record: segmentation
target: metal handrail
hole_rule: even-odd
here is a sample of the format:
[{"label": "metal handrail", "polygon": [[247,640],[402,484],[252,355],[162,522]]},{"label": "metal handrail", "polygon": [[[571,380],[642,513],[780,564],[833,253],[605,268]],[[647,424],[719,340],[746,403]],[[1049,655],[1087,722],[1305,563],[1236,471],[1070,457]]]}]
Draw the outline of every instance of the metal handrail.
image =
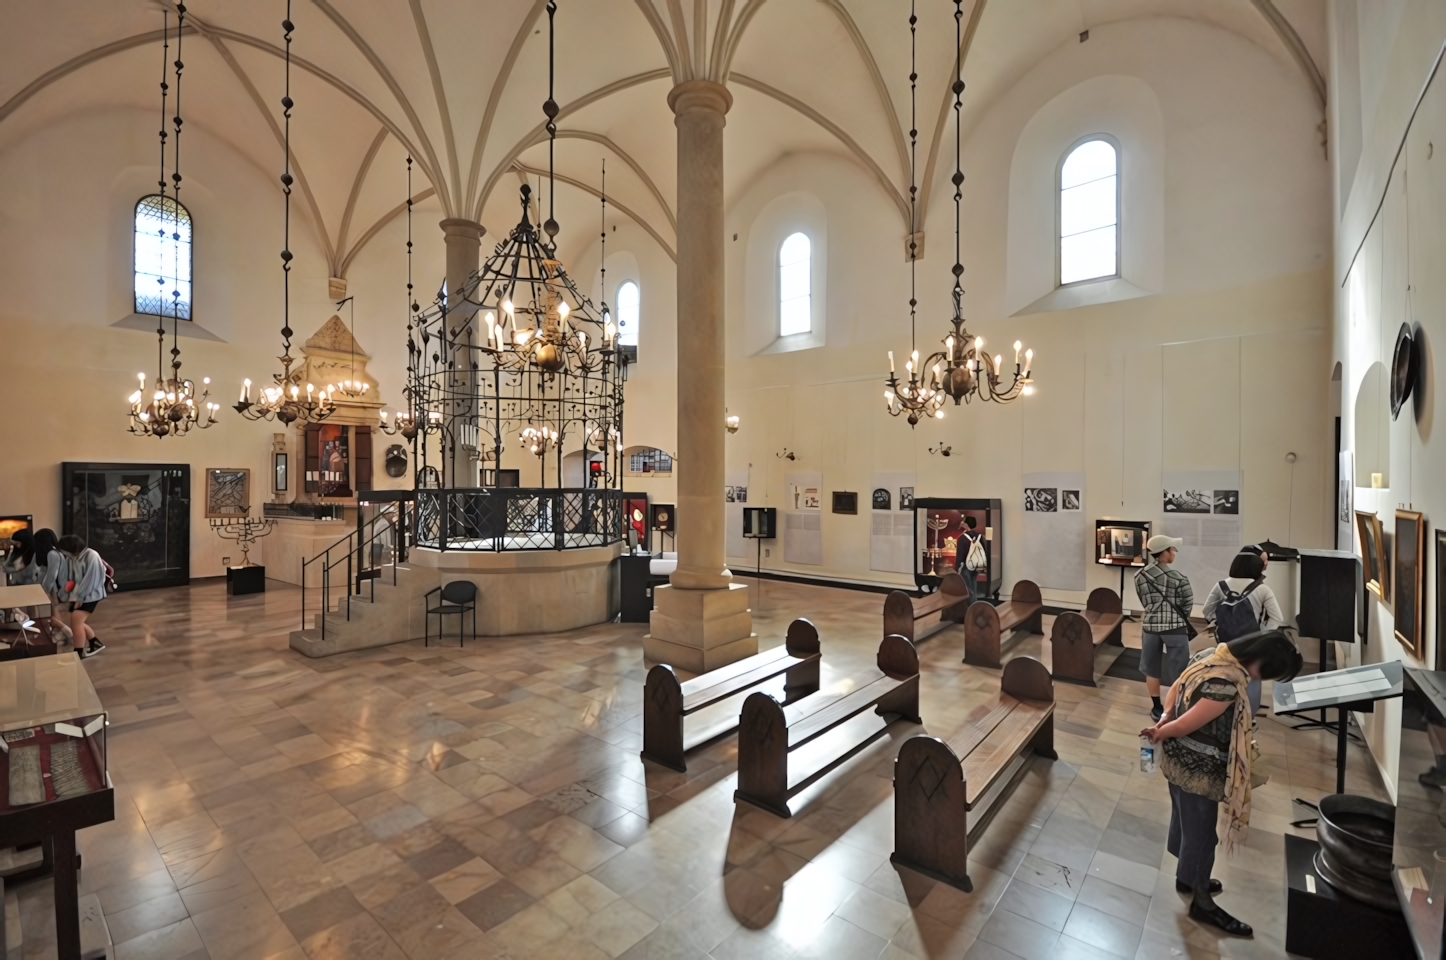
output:
[{"label": "metal handrail", "polygon": [[[374,517],[364,522],[362,512],[358,516],[358,528],[335,542],[313,557],[303,560],[301,568],[302,602],[301,629],[307,629],[308,607],[306,601],[308,568],[318,564],[320,570],[322,599],[317,618],[322,640],[326,638],[326,625],[331,606],[332,572],[342,564],[346,565],[346,592],[344,600],[339,604],[346,620],[350,620],[351,597],[362,594],[363,583],[370,583],[370,600],[375,601],[375,582],[381,576],[383,567],[391,565],[393,586],[397,583],[397,564],[405,561],[409,529],[406,518],[406,501],[385,501],[374,503],[380,509]],[[390,559],[378,562],[376,547],[383,534],[390,536]],[[357,508],[364,511],[365,502]],[[340,549],[340,555],[332,557]]]},{"label": "metal handrail", "polygon": [[487,488],[417,489],[415,544],[441,550],[501,552],[535,550],[561,550],[611,545],[626,538],[622,491],[605,488],[519,488],[495,487]]}]

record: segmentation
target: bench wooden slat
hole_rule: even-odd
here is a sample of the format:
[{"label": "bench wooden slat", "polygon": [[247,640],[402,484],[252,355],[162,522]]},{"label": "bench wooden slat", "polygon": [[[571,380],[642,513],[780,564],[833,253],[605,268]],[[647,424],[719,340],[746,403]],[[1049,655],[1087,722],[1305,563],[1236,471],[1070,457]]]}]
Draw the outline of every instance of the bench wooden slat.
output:
[{"label": "bench wooden slat", "polygon": [[820,735],[865,711],[888,693],[904,685],[907,681],[884,676],[877,678],[854,691],[829,703],[822,709],[814,711],[796,723],[790,722],[788,726],[788,749],[794,750]]},{"label": "bench wooden slat", "polygon": [[971,809],[1005,770],[1014,756],[1018,755],[1034,737],[1053,709],[1053,704],[1041,705],[1017,700],[1006,722],[996,727],[992,734],[962,761],[963,772],[967,794],[966,801]]},{"label": "bench wooden slat", "polygon": [[1117,643],[1123,620],[1122,604],[1118,595],[1110,588],[1097,588],[1089,596],[1085,610],[1079,612],[1067,611],[1056,616],[1051,635],[1053,675],[1056,679],[1094,686],[1094,655],[1096,646],[1114,639]]},{"label": "bench wooden slat", "polygon": [[[897,634],[883,638],[876,660],[878,674],[864,678],[859,688],[830,699],[814,698],[785,707],[763,691],[753,693],[744,702],[739,721],[738,786],[734,795],[782,817],[792,816],[789,799],[877,738],[880,728],[831,755],[833,741],[821,742],[818,749],[800,754],[800,769],[790,772],[790,757],[797,750],[873,707],[880,715],[895,714],[918,723],[918,656],[911,641]],[[811,767],[806,777],[803,773],[803,765]]]},{"label": "bench wooden slat", "polygon": [[694,737],[685,737],[684,718],[712,704],[718,703],[780,675],[787,675],[785,686],[786,703],[818,690],[820,651],[817,630],[810,621],[800,618],[790,623],[784,645],[760,653],[701,675],[685,683],[680,683],[674,670],[668,664],[657,664],[649,671],[644,685],[642,757],[681,772],[686,772],[685,754],[687,749],[727,732],[737,725],[709,717]]},{"label": "bench wooden slat", "polygon": [[[900,749],[894,771],[895,811],[895,846],[891,861],[966,891],[973,890],[968,871],[971,808],[995,790],[1001,798],[1013,782],[1002,779],[1008,771],[1022,771],[1025,767],[1014,759],[1031,750],[1053,760],[1053,690],[1048,671],[1033,657],[1017,657],[1004,667],[999,697],[972,712],[967,725],[949,743],[926,734],[909,738]],[[979,829],[988,822],[995,805],[991,799],[989,810],[982,812]]]},{"label": "bench wooden slat", "polygon": [[898,634],[915,643],[918,637],[915,625],[919,620],[937,613],[941,614],[940,624],[946,621],[958,622],[970,595],[968,584],[956,570],[943,575],[937,591],[916,597],[899,590],[893,591],[886,597],[883,612],[883,631],[885,636]]},{"label": "bench wooden slat", "polygon": [[1014,585],[1010,600],[996,605],[982,599],[970,605],[964,615],[965,635],[965,647],[964,662],[977,666],[996,668],[1000,667],[1002,638],[1004,633],[1011,630],[1025,630],[1035,633],[1042,633],[1042,596],[1038,586],[1032,580],[1019,580]]},{"label": "bench wooden slat", "polygon": [[1024,603],[1016,601],[1009,601],[1000,604],[995,607],[996,612],[999,616],[1001,630],[1011,630],[1030,618],[1039,608],[1039,604]]},{"label": "bench wooden slat", "polygon": [[742,660],[716,671],[711,671],[683,684],[684,704],[685,715],[778,675],[799,660],[781,646]]}]

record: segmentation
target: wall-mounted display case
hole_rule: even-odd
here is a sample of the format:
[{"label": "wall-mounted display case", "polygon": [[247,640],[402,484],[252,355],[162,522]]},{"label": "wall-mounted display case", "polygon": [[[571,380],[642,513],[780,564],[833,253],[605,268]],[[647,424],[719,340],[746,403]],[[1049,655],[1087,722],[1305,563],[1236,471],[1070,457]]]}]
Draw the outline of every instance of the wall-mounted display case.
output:
[{"label": "wall-mounted display case", "polygon": [[1095,562],[1102,565],[1128,567],[1142,567],[1146,565],[1146,545],[1151,535],[1151,521],[1099,519],[1095,521]]},{"label": "wall-mounted display case", "polygon": [[916,498],[911,502],[915,513],[914,577],[917,586],[931,590],[937,587],[946,573],[955,572],[973,581],[977,596],[997,596],[1002,586],[1003,557],[1002,500],[997,498]]},{"label": "wall-mounted display case", "polygon": [[183,464],[113,463],[62,463],[62,533],[79,535],[113,567],[119,590],[189,584],[190,511],[191,505],[190,466]]}]

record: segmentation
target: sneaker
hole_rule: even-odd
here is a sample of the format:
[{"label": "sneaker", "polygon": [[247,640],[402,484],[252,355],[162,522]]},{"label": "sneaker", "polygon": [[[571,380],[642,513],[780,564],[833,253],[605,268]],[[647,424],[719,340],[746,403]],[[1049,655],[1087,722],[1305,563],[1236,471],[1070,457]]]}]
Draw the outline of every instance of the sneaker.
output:
[{"label": "sneaker", "polygon": [[88,647],[75,651],[80,659],[86,659],[93,656],[99,652]]},{"label": "sneaker", "polygon": [[1163,705],[1156,707],[1152,707],[1150,714],[1153,720],[1158,723],[1161,719],[1163,715]]},{"label": "sneaker", "polygon": [[97,638],[99,637],[93,637],[89,642],[86,649],[88,655],[93,655],[106,649],[106,645]]}]

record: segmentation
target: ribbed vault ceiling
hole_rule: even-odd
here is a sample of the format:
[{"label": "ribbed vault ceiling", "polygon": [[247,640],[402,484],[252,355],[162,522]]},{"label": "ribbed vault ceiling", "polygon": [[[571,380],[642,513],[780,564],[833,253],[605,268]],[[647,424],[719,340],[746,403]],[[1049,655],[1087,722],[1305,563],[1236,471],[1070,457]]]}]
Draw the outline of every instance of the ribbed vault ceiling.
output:
[{"label": "ribbed vault ceiling", "polygon": [[[617,216],[635,219],[670,254],[674,248],[674,132],[665,94],[681,78],[727,76],[736,102],[728,118],[725,190],[736,191],[784,154],[834,152],[863,167],[899,213],[900,234],[906,232],[909,37],[904,0],[561,0],[557,17],[558,213],[567,243],[581,244],[595,237],[600,160],[608,159],[607,193]],[[294,0],[293,153],[302,184],[299,207],[322,239],[333,275],[345,275],[356,253],[404,204],[406,155],[416,158],[415,195],[434,198],[443,215],[481,220],[494,238],[516,220],[516,184],[547,168],[541,104],[546,96],[546,13],[540,0]],[[0,6],[0,150],[71,112],[119,107],[158,111],[161,6],[153,0],[51,0]],[[1087,29],[1143,17],[1182,17],[1207,23],[1246,38],[1272,54],[1324,103],[1324,5],[1312,0],[965,0],[965,129],[1041,58]],[[186,128],[203,127],[270,173],[280,171],[281,29],[285,0],[193,0],[184,50]],[[953,4],[945,0],[919,0],[919,166],[953,163],[941,140],[954,55]],[[154,118],[136,132],[154,137]]]}]

